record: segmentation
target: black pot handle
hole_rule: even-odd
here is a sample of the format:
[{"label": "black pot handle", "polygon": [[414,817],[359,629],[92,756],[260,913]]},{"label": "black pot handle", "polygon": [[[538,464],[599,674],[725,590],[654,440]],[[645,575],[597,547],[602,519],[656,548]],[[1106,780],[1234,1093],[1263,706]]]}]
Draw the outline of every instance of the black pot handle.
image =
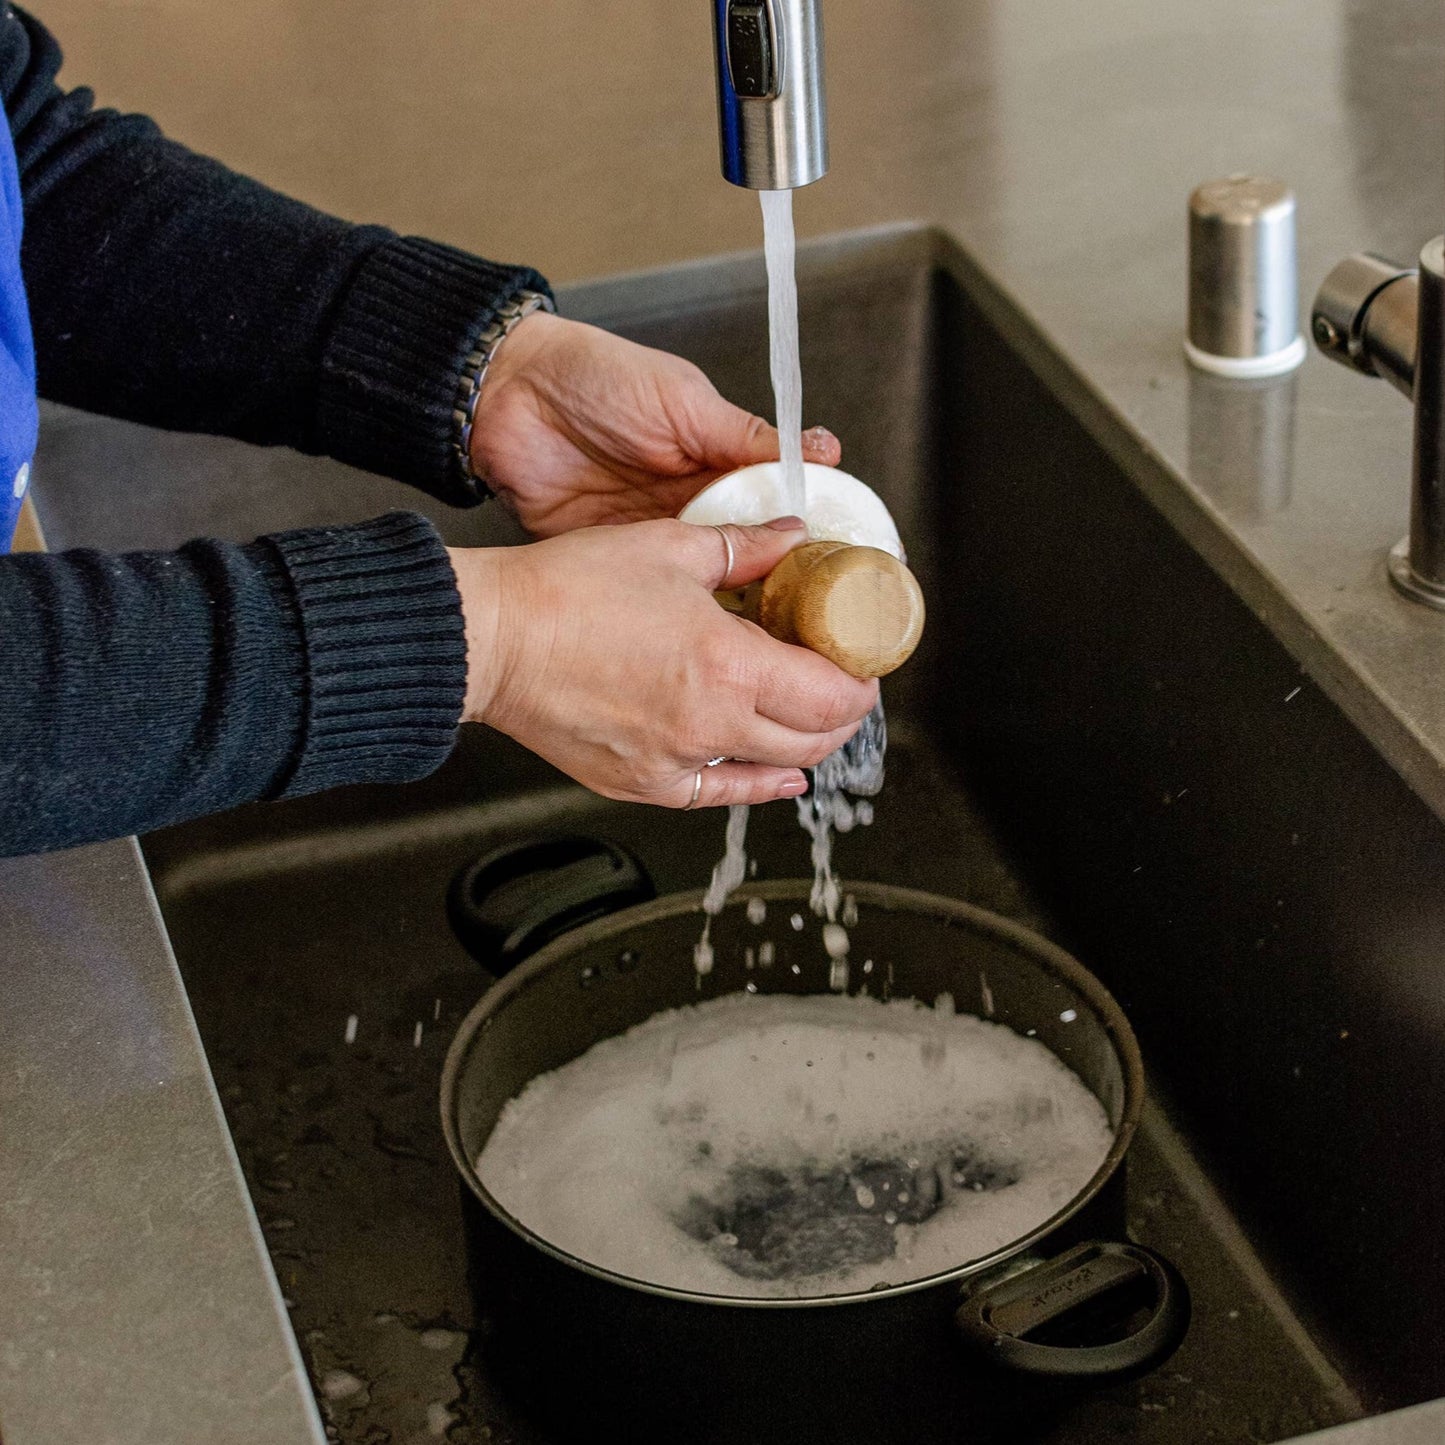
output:
[{"label": "black pot handle", "polygon": [[490,972],[499,977],[563,933],[656,896],[656,889],[644,865],[630,850],[606,840],[579,834],[530,840],[491,852],[461,870],[450,884],[447,901],[448,917],[461,944]]},{"label": "black pot handle", "polygon": [[1156,1253],[1131,1242],[1091,1241],[992,1284],[984,1284],[956,1311],[956,1324],[967,1345],[995,1365],[1013,1372],[1046,1377],[1101,1378],[1142,1373],[1162,1363],[1179,1346],[1189,1323],[1189,1291],[1174,1266]]}]

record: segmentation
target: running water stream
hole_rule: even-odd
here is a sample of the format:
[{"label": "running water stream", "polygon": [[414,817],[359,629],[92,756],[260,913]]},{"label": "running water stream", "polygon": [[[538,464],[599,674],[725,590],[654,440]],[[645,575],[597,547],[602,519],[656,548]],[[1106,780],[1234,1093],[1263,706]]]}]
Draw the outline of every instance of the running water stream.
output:
[{"label": "running water stream", "polygon": [[[840,889],[832,863],[833,835],[873,821],[871,798],[882,788],[887,737],[881,698],[850,742],[815,768],[809,793],[797,800],[799,821],[809,836],[814,878],[810,899],[812,911],[825,921],[824,942],[830,961],[830,987],[839,992],[847,990],[849,941],[844,923],[839,923]],[[792,191],[760,191],[768,285],[769,354],[787,506],[794,515],[809,517],[802,453],[801,375]],[[735,806],[730,808],[724,856],[715,867],[703,904],[706,922],[693,956],[699,985],[715,964],[710,924],[746,876],[747,807]]]},{"label": "running water stream", "polygon": [[728,898],[744,880],[746,869],[745,839],[750,809],[745,805],[734,805],[729,808],[724,857],[715,865],[703,902],[705,921],[702,935],[694,951],[694,965],[700,987],[702,977],[711,972],[714,962],[714,953],[710,935],[712,920],[722,909]]},{"label": "running water stream", "polygon": [[791,514],[804,518],[808,517],[806,485],[802,454],[801,368],[800,363],[792,194],[791,190],[767,191],[759,191],[763,220],[769,304],[770,365],[786,497]]}]

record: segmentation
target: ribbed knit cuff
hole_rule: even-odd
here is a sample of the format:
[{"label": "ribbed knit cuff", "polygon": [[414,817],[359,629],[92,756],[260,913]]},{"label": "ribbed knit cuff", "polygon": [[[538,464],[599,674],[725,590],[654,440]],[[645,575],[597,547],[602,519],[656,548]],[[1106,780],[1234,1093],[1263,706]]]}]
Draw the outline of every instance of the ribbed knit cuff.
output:
[{"label": "ribbed knit cuff", "polygon": [[341,461],[403,481],[456,505],[475,505],[486,493],[462,477],[454,449],[454,411],[458,386],[467,355],[500,306],[523,288],[551,295],[546,281],[530,268],[493,263],[436,242],[408,237],[385,242],[364,260],[342,300],[323,351],[318,406],[318,436],[323,450]]},{"label": "ribbed knit cuff", "polygon": [[429,521],[413,513],[393,513],[369,522],[337,528],[294,531],[262,538],[256,546],[273,549],[295,606],[300,649],[303,721],[295,764],[271,796],[294,796],[348,783],[410,781],[434,771],[452,750],[466,692],[466,645],[460,597],[445,547]]}]

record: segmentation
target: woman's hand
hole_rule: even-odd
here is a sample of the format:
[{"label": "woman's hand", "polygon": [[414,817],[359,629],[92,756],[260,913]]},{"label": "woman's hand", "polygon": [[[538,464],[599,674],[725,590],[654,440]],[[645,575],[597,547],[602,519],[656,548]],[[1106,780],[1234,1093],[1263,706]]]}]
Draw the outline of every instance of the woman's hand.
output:
[{"label": "woman's hand", "polygon": [[[598,328],[539,312],[521,321],[498,348],[479,396],[472,436],[472,465],[533,535],[549,537],[578,528],[674,516],[696,492],[728,470],[779,458],[778,432],[765,421],[725,401],[698,368],[676,356],[632,343]],[[836,466],[842,453],[837,439],[820,427],[804,433],[804,460]]]},{"label": "woman's hand", "polygon": [[[508,734],[594,791],[612,798],[687,808],[702,769],[698,806],[759,802],[801,794],[807,785],[800,768],[814,765],[847,741],[876,698],[876,683],[859,682],[805,648],[786,645],[719,607],[711,592],[759,579],[807,535],[796,518],[757,527],[729,527],[735,564],[727,571],[727,549],[718,529],[667,521],[590,529],[523,547],[452,551],[468,632],[468,690],[464,715]],[[731,761],[706,767],[717,756]]]}]

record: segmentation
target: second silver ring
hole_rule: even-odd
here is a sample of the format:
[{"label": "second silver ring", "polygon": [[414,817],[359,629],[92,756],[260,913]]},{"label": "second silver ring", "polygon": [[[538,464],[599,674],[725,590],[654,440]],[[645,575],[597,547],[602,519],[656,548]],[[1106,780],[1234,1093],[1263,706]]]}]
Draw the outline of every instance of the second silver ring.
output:
[{"label": "second silver ring", "polygon": [[729,531],[723,524],[711,524],[714,530],[719,534],[723,541],[726,549],[725,570],[722,577],[720,587],[726,589],[735,567],[735,554],[734,545]]},{"label": "second silver ring", "polygon": [[706,770],[731,760],[724,754],[707,761],[702,768],[696,769],[693,791],[689,802],[684,810],[689,810],[696,806],[700,796],[703,775]]}]

